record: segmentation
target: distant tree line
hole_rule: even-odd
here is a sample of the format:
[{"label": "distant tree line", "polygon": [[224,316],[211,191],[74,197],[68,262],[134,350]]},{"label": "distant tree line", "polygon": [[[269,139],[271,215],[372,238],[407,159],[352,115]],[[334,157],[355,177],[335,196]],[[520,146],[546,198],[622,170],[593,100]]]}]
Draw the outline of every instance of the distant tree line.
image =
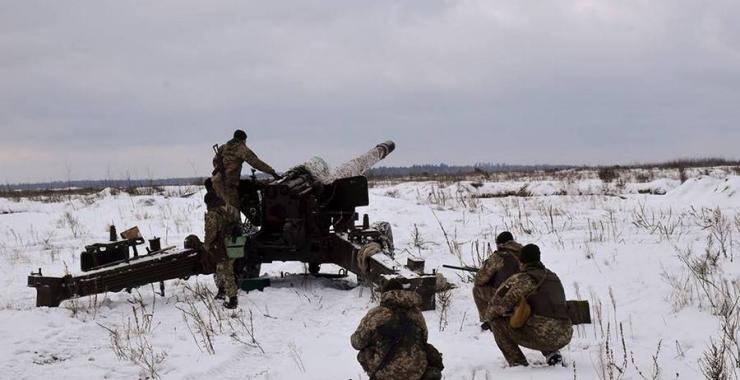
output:
[{"label": "distant tree line", "polygon": [[667,161],[665,162],[649,164],[636,164],[625,166],[627,168],[672,168],[676,169],[685,168],[708,167],[725,166],[736,166],[740,165],[740,160],[733,160],[722,158],[716,158],[708,157],[706,158],[686,158]]},{"label": "distant tree line", "polygon": [[205,178],[193,177],[190,178],[141,179],[109,180],[84,180],[56,181],[37,183],[7,184],[0,186],[3,191],[23,191],[52,190],[76,188],[89,189],[118,188],[133,188],[140,187],[169,186],[202,185]]},{"label": "distant tree line", "polygon": [[423,176],[450,175],[470,174],[484,172],[490,173],[503,172],[549,171],[577,168],[577,166],[571,165],[514,165],[502,163],[483,163],[472,165],[449,165],[441,163],[436,165],[431,164],[421,165],[414,165],[406,167],[386,167],[384,166],[372,168],[368,171],[367,176],[373,177]]},{"label": "distant tree line", "polygon": [[[569,169],[582,170],[596,169],[601,171],[600,175],[608,176],[611,169],[656,168],[670,168],[681,169],[699,167],[729,166],[740,167],[740,160],[730,160],[722,158],[686,158],[657,163],[639,163],[624,165],[604,165],[600,166],[570,165],[517,165],[502,163],[480,163],[472,165],[450,165],[443,163],[393,167],[384,166],[372,168],[367,173],[367,177],[418,177],[457,176],[471,174],[478,174],[515,172],[556,171]],[[197,177],[187,178],[99,180],[86,180],[54,181],[38,183],[5,184],[0,186],[0,191],[28,191],[79,188],[87,189],[148,187],[157,186],[172,186],[201,185],[205,178]],[[258,178],[266,178],[259,174]]]},{"label": "distant tree line", "polygon": [[435,165],[431,164],[400,167],[376,167],[369,170],[367,174],[370,177],[413,177],[448,176],[474,174],[517,172],[554,171],[571,169],[582,170],[593,170],[608,171],[612,169],[663,168],[681,169],[699,167],[734,166],[740,166],[740,160],[730,160],[722,158],[688,158],[656,163],[638,163],[623,165],[601,165],[597,166],[577,165],[552,165],[548,164],[534,165],[514,165],[502,163],[481,163],[473,165],[449,165],[442,163]]}]

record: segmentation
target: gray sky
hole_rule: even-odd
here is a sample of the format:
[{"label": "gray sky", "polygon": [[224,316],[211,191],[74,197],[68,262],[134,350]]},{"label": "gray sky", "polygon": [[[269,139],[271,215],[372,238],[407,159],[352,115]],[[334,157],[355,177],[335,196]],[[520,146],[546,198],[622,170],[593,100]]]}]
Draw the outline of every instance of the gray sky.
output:
[{"label": "gray sky", "polygon": [[294,1],[12,1],[0,0],[0,182],[42,181],[59,179],[152,178],[210,174],[211,144],[225,142],[236,127],[247,130],[250,146],[266,161],[281,171],[314,155],[321,155],[334,166],[386,139],[396,140],[398,148],[384,164],[505,162],[512,163],[626,163],[698,156],[739,157],[740,127],[740,4],[737,0],[471,1],[358,1],[336,0]]}]

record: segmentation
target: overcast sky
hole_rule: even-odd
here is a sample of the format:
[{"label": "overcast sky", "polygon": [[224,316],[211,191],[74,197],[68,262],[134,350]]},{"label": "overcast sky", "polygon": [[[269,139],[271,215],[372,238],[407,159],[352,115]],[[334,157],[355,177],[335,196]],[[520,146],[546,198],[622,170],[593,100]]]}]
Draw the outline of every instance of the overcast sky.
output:
[{"label": "overcast sky", "polygon": [[212,144],[225,142],[237,127],[248,131],[248,144],[279,171],[319,154],[334,166],[388,138],[396,141],[397,149],[383,164],[507,162],[512,163],[626,163],[701,156],[740,157],[740,0],[456,1],[321,0],[307,1],[14,1],[0,0],[0,183],[76,179],[151,178],[208,175],[211,170]]}]

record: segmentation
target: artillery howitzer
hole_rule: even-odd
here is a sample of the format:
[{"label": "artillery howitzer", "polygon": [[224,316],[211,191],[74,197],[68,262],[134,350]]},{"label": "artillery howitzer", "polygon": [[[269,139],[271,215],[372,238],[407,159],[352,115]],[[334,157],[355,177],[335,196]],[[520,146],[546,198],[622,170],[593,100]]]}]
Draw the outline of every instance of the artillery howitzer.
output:
[{"label": "artillery howitzer", "polygon": [[[318,275],[322,264],[334,264],[356,274],[362,282],[379,284],[391,278],[398,278],[402,283],[406,283],[421,296],[424,310],[432,310],[435,304],[436,275],[423,273],[424,260],[410,260],[406,267],[394,260],[392,232],[388,223],[370,225],[368,216],[364,215],[359,226],[356,207],[369,205],[367,180],[363,173],[395,149],[394,142],[387,141],[341,166],[332,173],[322,160],[315,158],[286,172],[281,180],[242,179],[239,187],[240,209],[247,217],[246,239],[243,258],[237,260],[234,267],[239,287],[247,290],[259,275],[261,264],[276,261],[298,261],[307,263],[309,274]],[[116,260],[99,260],[85,268],[91,271],[79,276],[45,277],[40,273],[32,273],[28,278],[28,286],[37,288],[37,306],[58,306],[61,301],[75,297],[127,289],[147,284],[213,272],[203,264],[205,252],[199,239],[193,235],[186,237],[184,249],[152,247],[148,254],[130,258],[122,253],[110,256]],[[137,241],[122,243],[127,248],[144,242],[139,236]],[[109,251],[104,244],[99,243],[97,253]],[[213,190],[207,185],[207,191]]]}]

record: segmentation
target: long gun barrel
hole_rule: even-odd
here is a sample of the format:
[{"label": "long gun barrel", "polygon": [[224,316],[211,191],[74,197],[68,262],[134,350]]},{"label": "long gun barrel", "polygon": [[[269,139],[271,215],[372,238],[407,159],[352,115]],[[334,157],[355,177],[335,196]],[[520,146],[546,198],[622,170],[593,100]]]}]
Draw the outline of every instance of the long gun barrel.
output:
[{"label": "long gun barrel", "polygon": [[363,175],[374,165],[388,156],[388,155],[395,150],[395,143],[389,140],[378,145],[367,152],[343,164],[336,169],[333,174],[333,177],[337,179],[341,178],[345,178]]},{"label": "long gun barrel", "polygon": [[471,272],[478,272],[479,270],[479,268],[464,266],[457,266],[447,265],[443,265],[443,267],[456,270],[459,270]]}]

